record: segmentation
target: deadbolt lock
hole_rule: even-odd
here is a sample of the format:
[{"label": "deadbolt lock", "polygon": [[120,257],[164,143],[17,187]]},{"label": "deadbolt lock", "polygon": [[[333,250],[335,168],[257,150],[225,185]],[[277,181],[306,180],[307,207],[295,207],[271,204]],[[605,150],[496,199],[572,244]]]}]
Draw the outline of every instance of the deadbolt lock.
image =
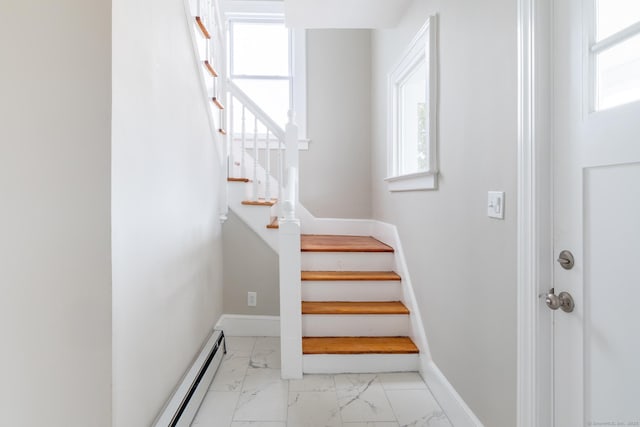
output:
[{"label": "deadbolt lock", "polygon": [[561,267],[567,270],[568,270],[572,269],[575,264],[575,261],[573,255],[570,251],[566,250],[564,250],[560,252],[560,253],[557,260]]}]

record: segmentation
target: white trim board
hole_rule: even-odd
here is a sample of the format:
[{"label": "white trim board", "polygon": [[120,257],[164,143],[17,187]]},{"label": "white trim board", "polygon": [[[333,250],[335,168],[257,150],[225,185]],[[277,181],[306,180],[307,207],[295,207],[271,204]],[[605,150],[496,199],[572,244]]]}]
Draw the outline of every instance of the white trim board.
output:
[{"label": "white trim board", "polygon": [[452,425],[456,427],[483,427],[482,423],[475,415],[449,382],[433,361],[429,361],[421,372],[424,380],[434,397],[449,419]]},{"label": "white trim board", "polygon": [[224,331],[225,336],[249,336],[272,337],[280,337],[280,316],[251,315],[223,314],[216,325],[215,329]]},{"label": "white trim board", "polygon": [[518,158],[517,177],[518,181],[517,272],[517,427],[553,426],[552,341],[553,337],[551,311],[545,308],[539,295],[545,294],[552,282],[552,204],[551,119],[552,11],[553,0],[518,0],[517,26],[518,30]]}]

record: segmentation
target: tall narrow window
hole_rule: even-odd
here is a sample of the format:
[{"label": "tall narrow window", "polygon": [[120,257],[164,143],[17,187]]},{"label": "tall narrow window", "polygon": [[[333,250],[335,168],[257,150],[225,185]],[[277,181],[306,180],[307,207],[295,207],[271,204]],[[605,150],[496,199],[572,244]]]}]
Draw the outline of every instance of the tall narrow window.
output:
[{"label": "tall narrow window", "polygon": [[287,113],[292,103],[291,97],[292,81],[292,65],[290,60],[291,42],[290,32],[284,25],[283,20],[263,19],[230,20],[230,78],[242,90],[275,121],[283,127],[287,121]]},{"label": "tall narrow window", "polygon": [[591,37],[592,42],[590,48],[592,59],[592,66],[593,108],[597,111],[640,100],[640,1],[618,0],[590,0],[595,2],[594,31]]},{"label": "tall narrow window", "polygon": [[431,16],[413,40],[399,63],[389,75],[389,99],[388,176],[387,181],[391,191],[427,190],[436,188],[437,180],[436,147],[437,96],[436,31],[436,16]]}]

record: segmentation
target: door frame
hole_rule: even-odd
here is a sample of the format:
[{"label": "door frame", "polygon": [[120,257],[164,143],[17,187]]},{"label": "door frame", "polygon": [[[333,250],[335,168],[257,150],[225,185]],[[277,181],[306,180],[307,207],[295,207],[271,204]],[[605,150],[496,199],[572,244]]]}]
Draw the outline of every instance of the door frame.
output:
[{"label": "door frame", "polygon": [[553,0],[518,0],[517,10],[518,104],[517,231],[517,427],[553,426],[553,336],[552,311],[545,306],[543,296],[552,287],[553,273],[553,232],[552,123],[552,68]]}]

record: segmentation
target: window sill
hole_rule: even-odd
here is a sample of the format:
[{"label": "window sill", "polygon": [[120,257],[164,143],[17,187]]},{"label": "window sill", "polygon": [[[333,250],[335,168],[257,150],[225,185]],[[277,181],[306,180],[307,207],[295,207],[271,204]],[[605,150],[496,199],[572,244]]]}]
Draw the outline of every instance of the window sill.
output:
[{"label": "window sill", "polygon": [[418,173],[389,177],[385,178],[385,180],[388,184],[388,190],[392,192],[420,191],[437,190],[437,173],[429,172],[418,172]]}]

